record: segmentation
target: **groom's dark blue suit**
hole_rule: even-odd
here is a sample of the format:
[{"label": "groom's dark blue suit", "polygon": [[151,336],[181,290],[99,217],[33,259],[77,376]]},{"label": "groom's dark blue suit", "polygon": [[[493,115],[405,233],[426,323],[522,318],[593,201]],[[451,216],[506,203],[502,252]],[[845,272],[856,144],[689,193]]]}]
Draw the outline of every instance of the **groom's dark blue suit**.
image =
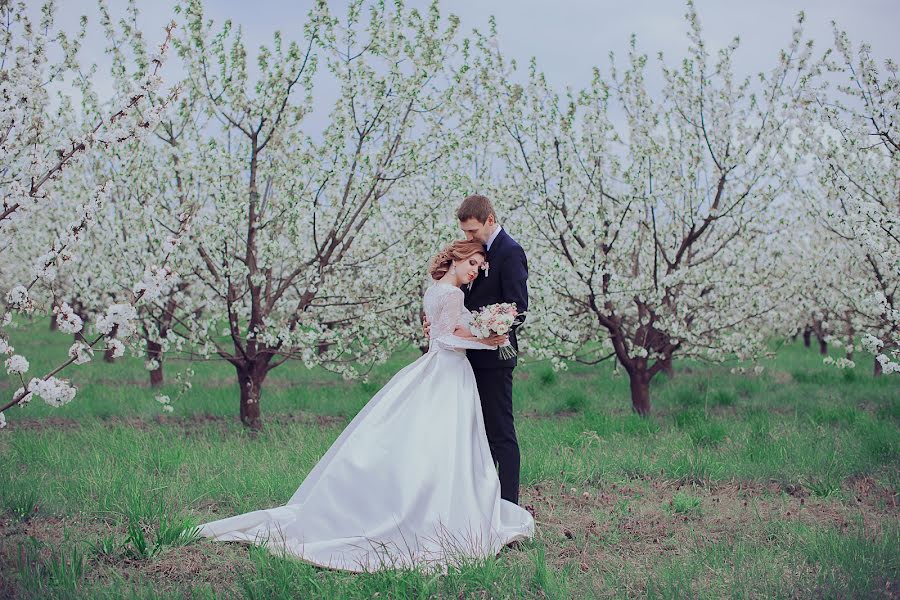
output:
[{"label": "groom's dark blue suit", "polygon": [[[520,454],[514,424],[512,405],[512,372],[518,361],[515,357],[505,360],[500,359],[497,350],[467,350],[467,356],[473,369],[478,387],[489,445],[494,461],[498,464],[502,498],[518,505]],[[487,274],[483,273],[474,281],[470,291],[464,286],[466,309],[473,310],[495,303],[514,302],[520,314],[528,309],[527,279],[528,275],[526,255],[520,245],[501,228],[486,255],[489,266]],[[510,343],[517,349],[516,330],[510,332]]]}]

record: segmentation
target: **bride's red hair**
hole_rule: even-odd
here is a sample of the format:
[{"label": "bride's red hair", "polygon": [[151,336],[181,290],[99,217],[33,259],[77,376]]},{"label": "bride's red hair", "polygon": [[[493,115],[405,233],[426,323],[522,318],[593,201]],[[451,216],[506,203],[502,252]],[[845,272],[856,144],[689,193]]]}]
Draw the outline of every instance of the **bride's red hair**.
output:
[{"label": "bride's red hair", "polygon": [[452,242],[432,258],[429,269],[429,273],[434,280],[439,280],[447,273],[453,261],[458,261],[466,259],[476,254],[479,254],[486,259],[486,251],[484,245],[480,242],[476,240],[460,240]]}]

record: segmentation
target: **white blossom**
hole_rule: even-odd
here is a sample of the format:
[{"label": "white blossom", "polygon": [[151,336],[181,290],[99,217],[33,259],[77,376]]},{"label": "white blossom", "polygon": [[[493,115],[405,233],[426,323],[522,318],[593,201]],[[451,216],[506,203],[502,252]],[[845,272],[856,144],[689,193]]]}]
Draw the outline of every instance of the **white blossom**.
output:
[{"label": "white blossom", "polygon": [[68,352],[68,356],[73,359],[75,364],[83,364],[92,360],[93,350],[90,346],[78,340],[77,342],[73,343]]},{"label": "white blossom", "polygon": [[57,324],[60,330],[65,333],[75,334],[82,330],[83,324],[82,320],[67,303],[63,302],[59,307],[54,308],[54,312],[57,314],[56,319]]},{"label": "white blossom", "polygon": [[150,301],[155,300],[167,292],[170,286],[178,280],[170,266],[158,267],[154,265],[149,267],[145,270],[143,279],[134,286],[132,291],[137,295],[143,292],[142,301]]},{"label": "white blossom", "polygon": [[17,402],[17,406],[24,406],[30,402],[33,396],[34,395],[30,392],[25,393],[25,388],[19,387],[13,395],[13,398],[19,398]]},{"label": "white blossom", "polygon": [[49,405],[55,407],[63,406],[72,400],[76,394],[75,388],[70,385],[68,381],[59,379],[55,377],[50,377],[45,380],[36,378],[31,379],[28,385],[28,390],[36,396],[40,397]]},{"label": "white blossom", "polygon": [[21,285],[17,285],[8,292],[6,296],[7,303],[10,308],[24,312],[30,311],[33,307],[33,304],[26,288]]},{"label": "white blossom", "polygon": [[23,355],[13,355],[5,361],[8,374],[23,374],[27,372],[29,368],[29,362]]},{"label": "white blossom", "polygon": [[96,322],[97,330],[101,333],[109,336],[116,327],[116,336],[122,338],[126,338],[134,333],[135,325],[134,321],[137,319],[137,313],[133,305],[129,303],[119,303],[110,305],[105,314],[99,317]]},{"label": "white blossom", "polygon": [[162,405],[161,409],[167,412],[172,412],[174,409],[171,403],[171,398],[167,395],[158,395],[154,398]]},{"label": "white blossom", "polygon": [[107,349],[112,351],[112,358],[119,358],[123,356],[125,352],[125,346],[119,339],[115,338],[108,338],[106,344]]}]

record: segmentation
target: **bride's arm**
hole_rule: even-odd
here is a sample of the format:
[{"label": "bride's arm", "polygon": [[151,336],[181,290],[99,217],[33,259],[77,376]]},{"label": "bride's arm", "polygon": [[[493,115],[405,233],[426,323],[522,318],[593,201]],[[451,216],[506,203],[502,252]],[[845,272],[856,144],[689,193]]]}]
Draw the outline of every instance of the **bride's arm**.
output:
[{"label": "bride's arm", "polygon": [[478,341],[493,348],[495,348],[506,343],[508,339],[507,335],[500,336],[498,335],[493,335],[488,338],[480,338],[471,333],[471,330],[467,327],[463,325],[458,325],[452,334],[456,337],[459,337],[466,340],[471,340]]},{"label": "bride's arm", "polygon": [[[436,341],[447,347],[462,349],[471,349],[494,350],[497,346],[487,345],[471,334],[470,330],[466,327],[459,325],[460,315],[463,309],[464,294],[458,289],[458,293],[451,293],[444,300],[439,319],[441,323],[454,326],[452,332],[438,337]],[[443,331],[450,331],[450,326],[438,328]]]}]

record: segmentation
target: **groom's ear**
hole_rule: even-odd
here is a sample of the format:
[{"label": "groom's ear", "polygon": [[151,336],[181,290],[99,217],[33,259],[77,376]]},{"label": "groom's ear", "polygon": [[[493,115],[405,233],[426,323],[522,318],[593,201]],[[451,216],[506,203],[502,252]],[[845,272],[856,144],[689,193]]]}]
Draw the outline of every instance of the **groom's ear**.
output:
[{"label": "groom's ear", "polygon": [[494,216],[493,214],[489,214],[488,216],[485,225],[490,226],[494,225],[496,221]]}]

